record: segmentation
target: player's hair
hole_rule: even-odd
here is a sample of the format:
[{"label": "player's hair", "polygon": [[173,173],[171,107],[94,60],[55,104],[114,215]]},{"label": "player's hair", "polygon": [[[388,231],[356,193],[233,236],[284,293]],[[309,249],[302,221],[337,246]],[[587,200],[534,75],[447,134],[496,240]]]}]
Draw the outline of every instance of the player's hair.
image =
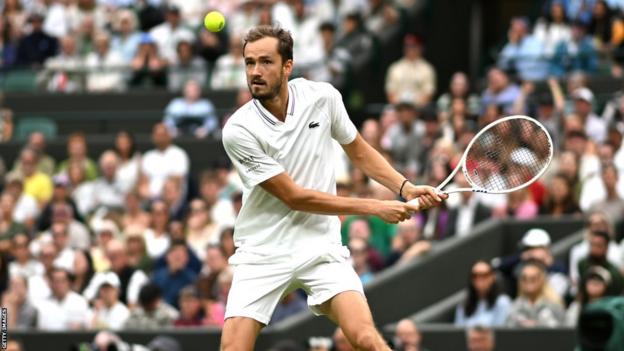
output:
[{"label": "player's hair", "polygon": [[256,41],[266,37],[276,38],[278,41],[278,52],[282,59],[282,63],[293,59],[293,39],[290,32],[278,26],[261,25],[253,28],[248,31],[244,38],[243,51],[243,57],[247,43]]}]

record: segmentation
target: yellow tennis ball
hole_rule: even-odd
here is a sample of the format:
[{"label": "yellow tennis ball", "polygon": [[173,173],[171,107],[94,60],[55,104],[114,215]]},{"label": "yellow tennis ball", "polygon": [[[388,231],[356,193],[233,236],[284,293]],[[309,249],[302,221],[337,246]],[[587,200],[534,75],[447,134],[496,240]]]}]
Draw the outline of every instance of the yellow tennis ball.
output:
[{"label": "yellow tennis ball", "polygon": [[205,16],[204,21],[205,28],[212,32],[218,32],[222,30],[224,28],[225,24],[225,18],[222,13],[221,13],[217,11],[211,11]]}]

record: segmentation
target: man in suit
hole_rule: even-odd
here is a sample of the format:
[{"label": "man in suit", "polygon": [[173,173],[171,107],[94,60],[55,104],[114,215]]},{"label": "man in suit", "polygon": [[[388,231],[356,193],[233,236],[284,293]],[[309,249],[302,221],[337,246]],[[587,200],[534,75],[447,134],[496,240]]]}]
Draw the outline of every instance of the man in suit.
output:
[{"label": "man in suit", "polygon": [[[464,236],[470,233],[470,230],[477,224],[491,217],[491,209],[480,202],[478,196],[471,192],[460,192],[461,198],[459,205],[450,210],[448,221],[444,237],[446,238],[455,235],[460,236]],[[455,177],[455,182],[458,188],[469,188],[471,187],[462,172],[459,172]]]}]

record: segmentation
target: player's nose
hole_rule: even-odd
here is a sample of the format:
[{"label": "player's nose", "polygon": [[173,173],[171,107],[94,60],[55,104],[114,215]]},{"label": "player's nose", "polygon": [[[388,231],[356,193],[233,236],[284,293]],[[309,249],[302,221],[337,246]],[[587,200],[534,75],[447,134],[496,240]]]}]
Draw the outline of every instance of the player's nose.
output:
[{"label": "player's nose", "polygon": [[251,70],[252,79],[253,78],[259,78],[262,76],[261,69],[260,70],[261,66],[258,64],[254,64]]}]

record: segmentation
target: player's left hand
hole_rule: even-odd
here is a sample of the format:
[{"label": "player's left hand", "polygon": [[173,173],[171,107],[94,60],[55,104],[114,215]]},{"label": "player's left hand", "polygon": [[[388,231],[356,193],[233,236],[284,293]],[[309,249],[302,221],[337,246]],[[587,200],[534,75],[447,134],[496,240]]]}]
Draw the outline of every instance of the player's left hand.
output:
[{"label": "player's left hand", "polygon": [[420,210],[422,210],[437,206],[444,200],[448,199],[448,195],[442,192],[438,192],[434,187],[425,185],[417,186],[409,182],[404,185],[402,193],[404,198],[409,201],[419,197],[419,204]]}]

